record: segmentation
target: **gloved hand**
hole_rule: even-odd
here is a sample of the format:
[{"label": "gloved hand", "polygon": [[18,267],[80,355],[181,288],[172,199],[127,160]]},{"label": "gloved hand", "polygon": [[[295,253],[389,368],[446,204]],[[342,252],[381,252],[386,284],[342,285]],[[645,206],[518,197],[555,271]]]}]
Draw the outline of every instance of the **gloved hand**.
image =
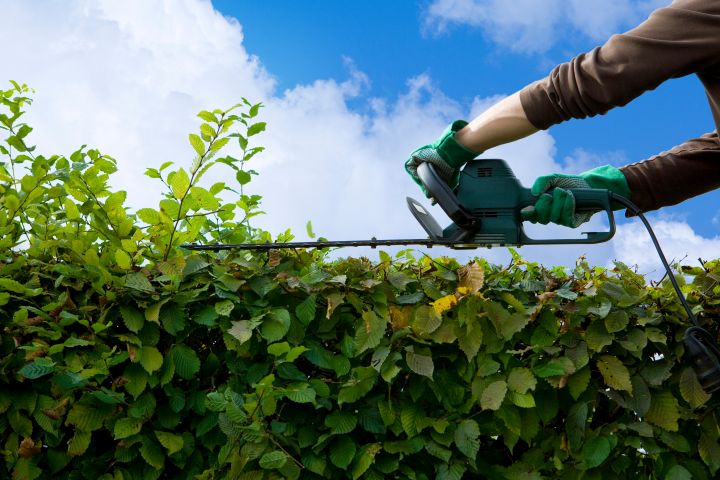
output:
[{"label": "gloved hand", "polygon": [[[577,175],[553,174],[539,177],[532,186],[531,193],[540,196],[534,206],[525,208],[521,212],[522,218],[533,223],[546,224],[550,222],[574,228],[588,221],[595,212],[576,213],[575,208],[575,199],[569,189],[591,188],[606,189],[628,198],[630,197],[630,190],[624,174],[618,169],[608,164]],[[621,209],[623,206],[617,205],[616,209]]]},{"label": "gloved hand", "polygon": [[412,178],[421,188],[427,197],[428,195],[417,174],[417,168],[421,163],[426,162],[432,164],[440,177],[453,189],[457,186],[459,179],[459,169],[466,163],[476,157],[480,153],[473,153],[458,142],[454,137],[456,132],[468,124],[462,120],[457,120],[448,126],[439,138],[434,142],[419,148],[412,152],[405,164],[405,169]]}]

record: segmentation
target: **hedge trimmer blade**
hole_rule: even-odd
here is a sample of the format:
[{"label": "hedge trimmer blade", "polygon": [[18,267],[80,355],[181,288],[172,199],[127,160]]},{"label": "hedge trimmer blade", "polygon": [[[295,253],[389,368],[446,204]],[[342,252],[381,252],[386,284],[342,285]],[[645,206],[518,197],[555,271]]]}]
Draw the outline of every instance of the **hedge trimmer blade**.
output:
[{"label": "hedge trimmer blade", "polygon": [[236,249],[241,250],[260,250],[283,249],[308,248],[359,247],[369,247],[373,248],[391,246],[409,246],[413,245],[429,247],[438,246],[444,246],[452,248],[475,248],[481,245],[469,244],[466,242],[455,242],[446,240],[422,239],[396,239],[380,240],[374,238],[367,240],[323,241],[291,242],[276,242],[254,243],[226,244],[210,244],[206,245],[196,244],[188,244],[182,245],[182,248],[198,251],[215,251]]}]

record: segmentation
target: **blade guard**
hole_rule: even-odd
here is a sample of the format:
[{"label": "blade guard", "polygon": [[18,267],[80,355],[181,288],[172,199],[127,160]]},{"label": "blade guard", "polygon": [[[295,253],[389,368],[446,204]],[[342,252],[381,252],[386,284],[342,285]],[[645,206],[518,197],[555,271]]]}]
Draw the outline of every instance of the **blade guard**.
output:
[{"label": "blade guard", "polygon": [[614,236],[616,229],[609,191],[602,189],[572,189],[578,211],[606,211],[608,218],[609,227],[607,232],[583,232],[586,238],[534,239],[525,233],[520,212],[525,207],[534,205],[537,199],[528,189],[522,186],[505,161],[497,159],[470,161],[462,170],[458,187],[454,192],[437,174],[432,164],[424,163],[419,166],[417,172],[430,197],[435,200],[454,223],[443,230],[443,239],[462,239],[477,246],[507,246],[573,244],[593,244],[607,241]]}]

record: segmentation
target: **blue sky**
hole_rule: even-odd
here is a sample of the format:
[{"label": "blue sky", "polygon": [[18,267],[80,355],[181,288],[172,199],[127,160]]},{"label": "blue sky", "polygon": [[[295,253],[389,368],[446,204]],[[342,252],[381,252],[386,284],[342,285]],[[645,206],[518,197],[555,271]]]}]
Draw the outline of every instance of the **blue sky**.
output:
[{"label": "blue sky", "polygon": [[[361,98],[355,99],[353,107],[362,111],[366,99],[372,97],[395,97],[405,90],[407,79],[422,73],[428,73],[444,93],[463,104],[469,104],[475,96],[488,96],[501,93],[508,94],[545,75],[553,66],[600,44],[600,36],[577,33],[557,36],[549,49],[538,52],[518,52],[503,44],[492,40],[483,27],[455,24],[440,32],[428,24],[430,2],[388,1],[339,2],[328,0],[297,2],[266,0],[262,2],[239,2],[231,0],[214,0],[213,5],[224,14],[237,18],[243,26],[246,47],[250,53],[258,55],[276,78],[280,89],[322,78],[342,78],[347,75],[343,57],[349,58],[370,80],[370,85]],[[694,76],[666,82],[655,91],[646,93],[626,107],[613,110],[606,115],[580,121],[570,121],[549,130],[556,141],[557,157],[563,159],[579,149],[586,150],[616,165],[638,161],[714,129],[703,88]],[[717,235],[719,226],[710,220],[718,215],[720,194],[715,192],[663,210],[664,214],[684,217],[701,235]],[[625,18],[615,23],[618,33],[632,26],[634,18]]]},{"label": "blue sky", "polygon": [[[141,172],[168,160],[189,164],[193,154],[186,135],[198,128],[197,111],[234,105],[242,96],[266,104],[260,115],[269,127],[257,140],[267,149],[252,160],[260,174],[248,188],[263,196],[264,216],[256,218],[256,225],[277,234],[289,227],[303,240],[308,219],[317,233],[332,239],[418,238],[425,235],[406,209],[405,196],[422,197],[401,166],[412,149],[434,140],[450,121],[478,114],[503,97],[548,73],[553,66],[642,21],[651,10],[670,0],[362,0],[253,1],[209,0],[79,0],[20,2],[1,0],[0,30],[18,46],[7,50],[0,71],[0,81],[17,80],[36,88],[35,101],[26,119],[36,128],[31,135],[42,153],[69,153],[82,144],[94,146],[118,159],[119,171],[111,181],[115,188],[126,190],[129,205],[136,210],[158,201],[159,188]],[[486,154],[506,159],[527,187],[539,175],[555,171],[574,173],[603,163],[621,164],[640,160],[714,128],[703,90],[694,77],[672,81],[604,117],[568,122]],[[669,259],[717,258],[720,251],[718,191],[650,215]],[[549,265],[572,265],[580,255],[597,265],[611,265],[614,258],[638,266],[640,273],[660,274],[648,237],[637,222],[617,217],[621,224],[613,241],[597,246],[522,248],[523,257]],[[481,256],[502,264],[510,258],[504,248],[460,253],[436,248],[431,255]],[[568,236],[561,227],[547,226],[534,233],[546,237]],[[228,179],[226,171],[206,176],[207,183]],[[597,215],[583,230],[602,229],[602,220]],[[376,255],[374,251],[346,250],[343,255]],[[437,207],[433,212],[442,224],[448,221]]]}]

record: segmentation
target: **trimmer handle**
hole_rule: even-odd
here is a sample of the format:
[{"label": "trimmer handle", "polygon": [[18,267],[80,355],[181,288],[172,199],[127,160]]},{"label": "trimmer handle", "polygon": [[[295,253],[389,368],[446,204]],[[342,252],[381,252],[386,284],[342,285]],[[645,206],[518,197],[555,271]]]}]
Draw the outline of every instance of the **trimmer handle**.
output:
[{"label": "trimmer handle", "polygon": [[[616,231],[616,227],[613,210],[611,204],[611,192],[605,189],[601,189],[584,188],[582,189],[568,189],[572,194],[575,200],[575,210],[578,212],[595,212],[604,211],[607,213],[609,228],[607,232],[583,232],[587,237],[583,239],[534,239],[527,236],[521,226],[521,232],[520,236],[523,244],[532,245],[569,244],[585,244],[602,243],[612,238]],[[534,205],[539,197],[530,194],[531,199],[527,205]]]}]

